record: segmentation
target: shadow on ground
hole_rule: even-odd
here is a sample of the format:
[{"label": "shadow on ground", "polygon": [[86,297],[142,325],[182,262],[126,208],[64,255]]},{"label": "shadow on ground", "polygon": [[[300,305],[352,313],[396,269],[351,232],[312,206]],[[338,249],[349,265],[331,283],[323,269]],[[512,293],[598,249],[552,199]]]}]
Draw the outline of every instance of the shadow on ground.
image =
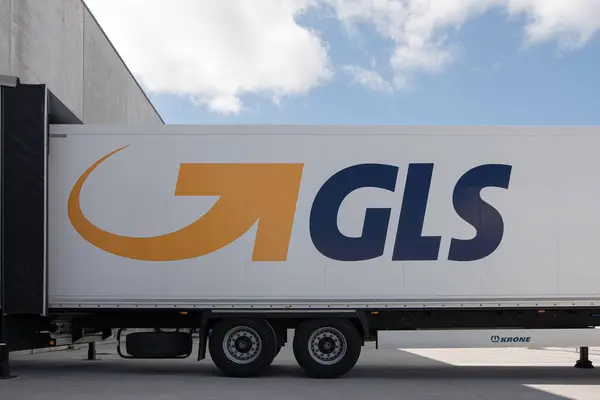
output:
[{"label": "shadow on ground", "polygon": [[[548,367],[512,366],[492,367],[454,366],[402,351],[382,353],[366,348],[357,366],[345,377],[335,380],[320,380],[306,379],[297,365],[289,348],[285,348],[265,376],[248,379],[225,378],[208,359],[197,363],[194,356],[184,360],[123,360],[110,351],[102,349],[96,361],[83,360],[87,352],[81,350],[16,357],[12,362],[12,370],[19,378],[0,382],[0,393],[12,394],[6,400],[19,397],[30,399],[78,398],[94,399],[92,390],[98,390],[98,398],[126,399],[131,400],[138,398],[215,399],[253,398],[270,399],[306,399],[325,398],[329,400],[340,399],[381,399],[404,398],[412,400],[427,399],[490,399],[499,400],[536,399],[547,400],[600,398],[600,369],[584,370],[567,367]],[[592,392],[588,395],[562,397],[530,386],[565,387],[577,387],[578,393]]]}]

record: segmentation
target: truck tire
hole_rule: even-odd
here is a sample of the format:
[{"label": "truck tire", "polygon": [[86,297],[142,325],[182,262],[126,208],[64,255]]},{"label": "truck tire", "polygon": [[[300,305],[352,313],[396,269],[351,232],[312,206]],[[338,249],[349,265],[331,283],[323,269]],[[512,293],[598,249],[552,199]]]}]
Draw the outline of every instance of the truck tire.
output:
[{"label": "truck tire", "polygon": [[191,345],[190,334],[183,332],[137,332],[126,335],[126,349],[127,353],[136,358],[173,358],[185,356],[191,352]]},{"label": "truck tire", "polygon": [[360,356],[362,345],[360,334],[356,328],[350,321],[341,319],[331,319],[323,320],[318,319],[304,321],[296,328],[293,343],[293,349],[296,360],[307,376],[312,378],[331,379],[343,376],[353,368]]},{"label": "truck tire", "polygon": [[241,319],[224,319],[215,324],[209,338],[209,352],[214,363],[225,375],[233,377],[245,377],[261,375],[273,361],[277,351],[278,343],[275,331],[271,325],[265,320]]}]

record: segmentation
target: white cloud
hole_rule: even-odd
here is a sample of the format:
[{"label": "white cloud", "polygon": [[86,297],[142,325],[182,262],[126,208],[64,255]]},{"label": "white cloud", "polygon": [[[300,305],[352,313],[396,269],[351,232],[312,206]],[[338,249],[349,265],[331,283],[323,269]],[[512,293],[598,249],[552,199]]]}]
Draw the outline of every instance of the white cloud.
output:
[{"label": "white cloud", "polygon": [[329,80],[332,74],[326,47],[318,35],[308,28],[298,24],[297,17],[316,4],[314,0],[255,0],[249,1],[227,0],[85,0],[87,4],[133,73],[149,91],[189,95],[196,102],[204,104],[211,110],[222,113],[239,113],[244,107],[241,97],[246,94],[259,94],[278,99],[283,96],[301,94]]},{"label": "white cloud", "polygon": [[390,58],[390,65],[394,71],[394,84],[398,87],[406,86],[414,74],[420,72],[434,73],[441,71],[455,60],[461,53],[461,45],[450,40],[452,32],[460,28],[462,24],[496,7],[502,8],[510,17],[525,16],[524,42],[527,46],[555,40],[561,49],[573,49],[585,45],[600,29],[600,0],[325,0],[335,11],[336,15],[347,27],[352,32],[359,30],[359,24],[364,23],[372,24],[382,36],[393,41],[395,46]]},{"label": "white cloud", "polygon": [[329,4],[335,9],[338,18],[357,30],[357,23],[371,23],[382,36],[392,40],[396,46],[390,57],[390,64],[395,73],[394,82],[397,87],[405,86],[413,72],[438,72],[454,60],[457,53],[456,47],[448,43],[445,35],[447,28],[457,28],[469,18],[487,10],[495,0],[329,0]]},{"label": "white cloud", "polygon": [[525,44],[530,45],[556,40],[561,50],[571,50],[579,48],[588,43],[600,30],[600,0],[508,0],[508,12],[512,15],[519,15],[526,14],[528,22],[525,28]]},{"label": "white cloud", "polygon": [[333,73],[327,49],[328,44],[314,31],[298,23],[298,17],[308,10],[333,11],[334,19],[346,27],[354,41],[363,24],[371,24],[380,35],[393,43],[393,50],[386,56],[394,77],[387,82],[374,64],[369,70],[358,66],[368,60],[353,60],[341,68],[352,80],[375,90],[387,92],[406,87],[417,73],[440,73],[467,51],[452,35],[465,23],[495,8],[501,10],[508,19],[523,18],[523,46],[530,46],[553,41],[563,51],[578,49],[588,43],[600,30],[600,0],[246,0],[85,0],[132,71],[149,91],[188,95],[196,102],[216,112],[236,114],[247,108],[242,99],[245,94],[261,95],[277,104],[286,96],[302,94],[329,81]]},{"label": "white cloud", "polygon": [[343,65],[343,70],[349,74],[355,82],[371,89],[378,91],[390,92],[393,90],[392,85],[383,78],[377,71],[370,69],[366,69],[359,66],[353,65]]}]

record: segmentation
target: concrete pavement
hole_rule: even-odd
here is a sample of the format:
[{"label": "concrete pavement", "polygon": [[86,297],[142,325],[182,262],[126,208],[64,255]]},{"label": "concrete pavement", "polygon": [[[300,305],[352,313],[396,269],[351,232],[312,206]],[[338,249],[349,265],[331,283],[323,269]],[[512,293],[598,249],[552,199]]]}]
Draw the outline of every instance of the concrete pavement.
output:
[{"label": "concrete pavement", "polygon": [[98,346],[98,361],[85,361],[86,350],[75,350],[29,355],[25,354],[13,355],[12,369],[17,378],[0,382],[0,399],[52,400],[57,399],[97,400],[109,398],[114,400],[189,399],[237,399],[324,399],[333,400],[420,399],[469,400],[473,399],[504,400],[530,399],[545,400],[576,399],[581,400],[600,399],[600,369],[580,370],[572,367],[578,355],[571,351],[519,349],[481,349],[398,351],[378,351],[370,344],[364,348],[360,361],[352,372],[344,378],[329,381],[304,378],[294,359],[289,345],[283,349],[268,375],[260,378],[236,379],[223,377],[208,359],[198,363],[193,356],[185,360],[124,360],[117,357],[113,346]]}]

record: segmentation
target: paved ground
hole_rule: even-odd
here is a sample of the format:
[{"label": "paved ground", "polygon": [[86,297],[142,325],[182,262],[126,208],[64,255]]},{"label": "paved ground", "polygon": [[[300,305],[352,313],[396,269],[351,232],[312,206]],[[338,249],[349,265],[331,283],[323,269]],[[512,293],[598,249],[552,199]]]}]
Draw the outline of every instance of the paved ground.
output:
[{"label": "paved ground", "polygon": [[156,361],[118,359],[113,347],[98,346],[98,361],[84,361],[86,350],[65,351],[30,355],[14,355],[12,365],[16,378],[0,382],[0,400],[68,399],[87,400],[187,399],[202,400],[302,399],[353,400],[400,399],[419,400],[423,399],[466,400],[478,399],[501,400],[537,399],[542,400],[576,399],[581,400],[600,400],[600,355],[597,370],[582,370],[571,368],[578,355],[572,351],[558,351],[519,349],[489,350],[432,350],[413,352],[400,351],[382,353],[367,345],[356,368],[344,378],[331,381],[305,379],[296,364],[289,346],[283,349],[268,376],[248,379],[223,378],[208,359],[197,364],[196,359]]}]

